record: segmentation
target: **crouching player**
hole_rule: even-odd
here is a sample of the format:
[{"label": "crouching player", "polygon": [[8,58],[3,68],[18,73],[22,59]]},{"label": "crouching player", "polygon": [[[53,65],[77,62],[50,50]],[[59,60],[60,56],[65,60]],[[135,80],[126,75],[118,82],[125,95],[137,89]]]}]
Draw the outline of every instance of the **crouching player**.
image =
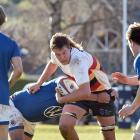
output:
[{"label": "crouching player", "polygon": [[34,131],[36,122],[41,122],[46,121],[52,118],[57,117],[61,114],[62,108],[57,102],[55,96],[55,89],[57,85],[57,78],[46,83],[44,83],[40,89],[36,94],[32,95],[29,93],[27,89],[24,89],[20,91],[15,93],[11,96],[10,103],[11,113],[10,118],[9,129],[9,133],[11,140],[31,140],[34,134]]},{"label": "crouching player", "polygon": [[[36,123],[46,121],[52,118],[60,116],[60,113],[61,115],[63,105],[61,103],[61,105],[56,101],[55,92],[56,94],[55,88],[57,87],[57,83],[59,82],[61,78],[60,77],[45,83],[41,86],[40,90],[35,93],[37,94],[30,94],[27,88],[24,89],[13,94],[10,98],[10,105],[11,111],[9,127],[9,133],[11,140],[32,140],[34,134],[35,128]],[[105,96],[105,93],[100,93],[102,94],[96,95],[96,94],[92,96],[91,100],[93,100],[97,101],[101,103],[106,103],[110,101],[110,96]]]}]

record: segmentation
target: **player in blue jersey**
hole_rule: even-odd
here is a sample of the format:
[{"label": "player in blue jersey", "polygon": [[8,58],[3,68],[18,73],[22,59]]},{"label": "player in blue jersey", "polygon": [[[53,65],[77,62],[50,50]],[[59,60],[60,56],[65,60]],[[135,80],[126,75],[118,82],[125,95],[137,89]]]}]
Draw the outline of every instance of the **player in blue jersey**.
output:
[{"label": "player in blue jersey", "polygon": [[[20,56],[19,49],[15,41],[9,38],[9,37],[2,33],[0,33],[0,140],[7,140],[8,138],[8,132],[9,114],[9,95],[10,95],[9,91],[9,87],[13,86],[17,80],[21,75],[22,71],[22,64]],[[4,11],[2,7],[0,7],[0,27],[5,22],[6,18]],[[9,81],[8,78],[8,73],[11,65],[12,63],[13,71],[10,76]]]},{"label": "player in blue jersey", "polygon": [[[46,121],[52,118],[60,116],[62,109],[63,105],[62,104],[60,105],[56,100],[55,93],[56,93],[55,89],[60,78],[62,77],[60,77],[45,83],[39,88],[41,89],[37,91],[36,94],[30,94],[28,90],[27,91],[28,86],[32,86],[30,84],[26,86],[26,88],[18,92],[14,93],[11,97],[10,103],[11,111],[10,120],[9,129],[11,140],[18,140],[16,139],[25,140],[31,140],[34,134],[34,131],[36,122],[41,122]],[[101,94],[97,95],[98,94],[94,95],[94,99],[97,100],[98,97],[98,102],[102,103],[107,102],[110,100],[108,98],[102,98],[102,96],[104,97],[104,95]]]},{"label": "player in blue jersey", "polygon": [[[140,23],[132,23],[128,28],[128,30],[126,36],[128,41],[129,47],[132,53],[135,58],[133,65],[134,65],[134,68],[137,74],[136,76],[132,76],[130,77],[126,76],[123,74],[119,72],[116,72],[112,74],[113,79],[121,83],[131,85],[140,85]],[[127,105],[127,104],[123,106],[121,110],[119,112],[120,117],[124,118],[134,113],[140,106],[140,86],[137,91],[137,94],[134,100],[131,105]],[[133,140],[139,140],[140,132],[140,119],[139,122],[137,124],[136,129],[133,135]]]},{"label": "player in blue jersey", "polygon": [[11,97],[10,103],[11,113],[10,118],[9,129],[11,140],[18,140],[16,139],[25,140],[31,140],[33,136],[36,122],[41,122],[46,121],[52,118],[60,116],[60,114],[62,110],[62,105],[60,106],[56,100],[55,95],[56,92],[55,89],[56,88],[58,79],[53,79],[55,80],[52,80],[43,84],[40,89],[36,94],[32,95],[31,95],[27,89],[24,89],[18,92],[14,93]]}]

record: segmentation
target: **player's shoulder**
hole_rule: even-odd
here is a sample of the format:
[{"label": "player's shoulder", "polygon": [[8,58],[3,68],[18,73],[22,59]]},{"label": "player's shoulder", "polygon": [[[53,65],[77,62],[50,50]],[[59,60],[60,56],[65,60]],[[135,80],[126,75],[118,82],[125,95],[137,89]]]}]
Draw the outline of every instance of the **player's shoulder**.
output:
[{"label": "player's shoulder", "polygon": [[19,48],[16,46],[18,46],[15,40],[13,39],[8,35],[4,33],[0,32],[0,37],[1,41],[3,41],[5,45],[15,48]]},{"label": "player's shoulder", "polygon": [[91,61],[92,55],[87,52],[83,50],[79,50],[75,48],[72,49],[71,58],[71,64],[74,65],[79,65],[81,63],[86,63],[88,61],[89,63],[90,59]]},{"label": "player's shoulder", "polygon": [[136,57],[133,63],[134,68],[139,67],[140,65],[140,52]]},{"label": "player's shoulder", "polygon": [[136,57],[134,61],[134,66],[139,65],[140,65],[140,52]]},{"label": "player's shoulder", "polygon": [[11,41],[13,41],[10,37],[10,36],[4,33],[0,32],[0,38],[3,39]]},{"label": "player's shoulder", "polygon": [[140,52],[136,57],[137,58],[134,58],[139,60],[140,58]]}]

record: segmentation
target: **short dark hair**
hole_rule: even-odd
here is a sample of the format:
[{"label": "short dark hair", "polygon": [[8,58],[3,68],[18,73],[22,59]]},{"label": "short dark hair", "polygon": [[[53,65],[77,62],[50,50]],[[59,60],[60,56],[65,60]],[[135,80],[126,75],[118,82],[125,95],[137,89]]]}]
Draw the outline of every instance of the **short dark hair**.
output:
[{"label": "short dark hair", "polygon": [[128,41],[132,41],[131,40],[139,45],[140,45],[140,23],[133,22],[135,23],[131,24],[130,24],[126,33],[126,37]]},{"label": "short dark hair", "polygon": [[6,16],[4,10],[2,6],[0,6],[0,27],[6,20]]},{"label": "short dark hair", "polygon": [[61,33],[55,33],[57,34],[53,35],[50,41],[50,49],[52,50],[56,48],[58,49],[62,49],[64,46],[78,48],[76,49],[82,50],[83,49],[81,45],[77,43],[69,36],[65,34]]}]

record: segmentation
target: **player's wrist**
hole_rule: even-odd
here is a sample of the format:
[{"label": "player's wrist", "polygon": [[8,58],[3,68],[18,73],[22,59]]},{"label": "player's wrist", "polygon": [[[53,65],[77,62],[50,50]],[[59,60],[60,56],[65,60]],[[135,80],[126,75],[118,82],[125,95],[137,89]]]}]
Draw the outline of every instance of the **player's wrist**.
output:
[{"label": "player's wrist", "polygon": [[124,82],[125,84],[129,84],[129,79],[127,77],[126,80]]},{"label": "player's wrist", "polygon": [[134,113],[136,111],[139,106],[135,104],[133,104],[131,105],[131,109]]},{"label": "player's wrist", "polygon": [[38,81],[37,82],[38,87],[40,87],[42,84],[42,82]]},{"label": "player's wrist", "polygon": [[98,94],[95,94],[95,98],[94,96],[95,100],[96,101],[98,102],[99,98]]}]

